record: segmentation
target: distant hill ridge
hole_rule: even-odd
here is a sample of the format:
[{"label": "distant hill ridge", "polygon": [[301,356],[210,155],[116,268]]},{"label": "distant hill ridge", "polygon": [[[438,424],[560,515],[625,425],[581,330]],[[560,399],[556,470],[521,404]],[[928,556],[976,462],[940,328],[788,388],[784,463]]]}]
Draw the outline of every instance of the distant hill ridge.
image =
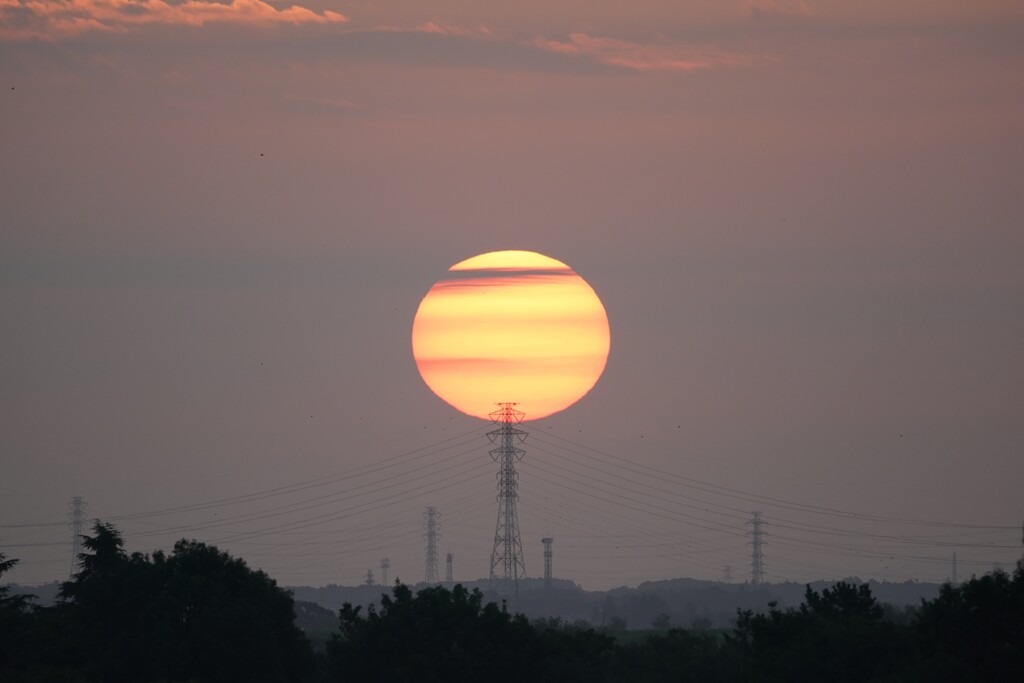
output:
[{"label": "distant hill ridge", "polygon": [[[630,629],[648,628],[663,614],[672,626],[691,627],[695,624],[722,628],[731,626],[737,609],[767,611],[769,602],[775,602],[782,608],[800,605],[807,585],[796,582],[771,583],[755,586],[748,583],[728,583],[687,578],[681,578],[644,582],[635,587],[619,587],[604,591],[587,591],[570,580],[554,579],[551,592],[545,592],[543,579],[529,578],[520,581],[519,601],[510,600],[509,608],[533,618],[557,617],[569,622],[585,621],[597,626],[624,619]],[[379,604],[382,593],[390,592],[390,588],[379,585],[346,586],[330,584],[322,587],[289,586],[296,600],[326,608],[334,613],[346,602],[356,605]],[[900,610],[919,605],[923,599],[933,599],[938,595],[941,584],[915,581],[891,582],[868,580],[867,584],[878,601]],[[52,582],[34,586],[11,585],[12,592],[35,594],[39,605],[49,605],[55,601],[61,583]],[[461,583],[468,588],[480,588],[488,601],[501,602],[501,597],[489,590],[489,583],[485,578]],[[817,592],[834,585],[834,581],[816,581],[809,584]],[[318,627],[325,625],[324,614],[317,613]],[[842,579],[853,584],[865,583],[856,577]],[[428,585],[422,582],[411,587],[416,591]],[[303,613],[303,621],[313,615]]]},{"label": "distant hill ridge", "polygon": [[[521,579],[518,600],[509,599],[509,608],[533,618],[557,617],[569,622],[582,620],[597,626],[623,620],[632,629],[650,628],[656,619],[664,625],[666,615],[671,626],[691,627],[695,624],[728,627],[732,625],[737,609],[751,609],[758,612],[767,611],[770,601],[784,607],[797,606],[802,602],[807,584],[794,582],[772,583],[755,586],[748,583],[730,583],[684,578],[644,582],[635,587],[619,587],[604,591],[587,591],[568,579],[554,580],[550,593],[544,590],[543,579]],[[380,585],[345,586],[331,584],[323,587],[289,586],[296,599],[317,604],[336,611],[346,602],[356,605],[379,604],[380,596],[391,589]],[[867,581],[874,597],[899,611],[919,605],[922,600],[936,598],[941,584],[915,581],[883,582]],[[468,588],[480,588],[488,601],[501,602],[501,597],[489,590],[489,582],[484,579],[460,582]],[[809,584],[816,592],[832,586],[835,581],[816,581]],[[865,583],[855,576],[842,580],[856,584]],[[428,584],[420,583],[412,586],[413,590],[424,588]]]}]

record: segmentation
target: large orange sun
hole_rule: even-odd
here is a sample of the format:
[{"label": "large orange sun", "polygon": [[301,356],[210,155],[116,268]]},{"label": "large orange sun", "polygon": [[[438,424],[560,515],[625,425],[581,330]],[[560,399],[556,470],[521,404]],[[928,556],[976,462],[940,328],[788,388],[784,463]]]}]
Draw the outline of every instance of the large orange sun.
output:
[{"label": "large orange sun", "polygon": [[516,402],[528,419],[540,419],[571,406],[593,387],[604,370],[610,347],[609,325],[605,309],[593,289],[564,262],[530,251],[499,251],[479,255],[451,266],[446,277],[434,284],[420,304],[413,323],[411,348],[422,378],[434,393],[461,412],[486,420],[498,402]]}]

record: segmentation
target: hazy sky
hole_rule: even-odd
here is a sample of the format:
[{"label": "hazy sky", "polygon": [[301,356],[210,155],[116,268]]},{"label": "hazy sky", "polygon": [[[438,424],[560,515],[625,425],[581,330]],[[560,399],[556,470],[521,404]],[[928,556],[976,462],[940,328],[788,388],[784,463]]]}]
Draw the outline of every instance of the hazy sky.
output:
[{"label": "hazy sky", "polygon": [[1020,2],[869,1],[644,2],[310,2],[110,0],[0,1],[0,551],[24,561],[9,577],[25,583],[66,577],[69,565],[68,499],[83,495],[90,517],[116,521],[132,550],[151,552],[184,535],[215,542],[286,583],[356,583],[389,556],[392,578],[423,578],[422,510],[432,504],[442,513],[441,553],[455,552],[455,578],[486,577],[497,512],[485,423],[455,413],[424,386],[412,360],[409,334],[418,302],[451,264],[495,249],[529,249],[563,260],[591,283],[607,308],[613,345],[605,374],[591,393],[567,411],[533,424],[520,470],[520,522],[530,575],[542,572],[540,536],[554,535],[555,574],[597,588],[677,576],[743,579],[749,573],[749,512],[763,511],[769,580],[844,577],[945,579],[956,551],[962,576],[1019,558],[1024,480],[1024,12]]}]

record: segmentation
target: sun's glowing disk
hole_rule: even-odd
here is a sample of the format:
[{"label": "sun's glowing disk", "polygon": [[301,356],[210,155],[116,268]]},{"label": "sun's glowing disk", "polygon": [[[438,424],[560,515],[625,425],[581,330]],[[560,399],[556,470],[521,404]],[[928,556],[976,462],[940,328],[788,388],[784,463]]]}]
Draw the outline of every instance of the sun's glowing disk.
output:
[{"label": "sun's glowing disk", "polygon": [[572,405],[590,390],[603,372],[611,343],[606,311],[592,288],[566,264],[538,253],[526,251],[499,251],[476,256],[451,266],[448,276],[434,284],[420,304],[413,323],[412,338],[413,353],[421,376],[434,393],[462,412],[486,420],[497,402],[516,401],[529,419],[542,418]]}]

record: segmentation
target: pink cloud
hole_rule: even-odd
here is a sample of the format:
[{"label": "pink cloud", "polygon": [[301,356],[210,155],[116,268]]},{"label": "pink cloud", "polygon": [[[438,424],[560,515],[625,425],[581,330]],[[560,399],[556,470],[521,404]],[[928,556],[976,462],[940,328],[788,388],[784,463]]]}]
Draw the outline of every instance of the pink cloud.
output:
[{"label": "pink cloud", "polygon": [[567,41],[560,41],[541,39],[536,42],[539,47],[555,52],[594,59],[603,63],[639,71],[689,71],[719,67],[749,64],[754,58],[748,55],[674,45],[645,44],[604,37],[591,36],[584,33],[572,33]]},{"label": "pink cloud", "polygon": [[249,25],[343,23],[349,21],[344,15],[328,10],[319,13],[297,5],[280,9],[262,0],[232,0],[228,2],[218,2],[211,0],[188,0],[178,3],[172,3],[165,0],[0,0],[0,39],[16,39],[35,38],[51,40],[92,31],[125,31],[132,27],[150,24],[201,26],[211,23],[227,23]]},{"label": "pink cloud", "polygon": [[469,27],[465,27],[434,21],[429,21],[416,27],[415,31],[445,35],[470,36],[489,36],[493,34],[492,30],[485,26]]}]

